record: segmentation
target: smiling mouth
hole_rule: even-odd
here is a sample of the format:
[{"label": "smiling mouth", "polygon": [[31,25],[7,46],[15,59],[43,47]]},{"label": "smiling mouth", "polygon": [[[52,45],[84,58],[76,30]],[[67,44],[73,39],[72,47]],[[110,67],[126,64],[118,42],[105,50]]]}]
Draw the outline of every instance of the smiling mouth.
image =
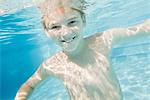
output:
[{"label": "smiling mouth", "polygon": [[69,43],[73,41],[74,40],[76,40],[74,39],[78,36],[76,35],[71,38],[67,40],[61,40],[61,42],[64,42]]}]

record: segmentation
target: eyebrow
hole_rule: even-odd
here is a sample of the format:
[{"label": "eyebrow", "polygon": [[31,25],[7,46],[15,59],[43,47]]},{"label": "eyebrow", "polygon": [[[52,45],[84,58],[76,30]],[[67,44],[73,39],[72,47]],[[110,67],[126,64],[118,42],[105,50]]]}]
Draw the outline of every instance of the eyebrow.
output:
[{"label": "eyebrow", "polygon": [[58,23],[53,22],[51,23],[47,24],[53,26],[55,25],[58,25]]},{"label": "eyebrow", "polygon": [[[51,22],[53,23],[50,23],[48,24],[53,26],[54,25],[58,25],[60,23]],[[72,20],[77,18],[79,17],[73,16],[75,17],[68,18],[68,20]]]},{"label": "eyebrow", "polygon": [[72,20],[77,18],[79,17],[74,16],[76,17],[72,17],[67,20]]}]

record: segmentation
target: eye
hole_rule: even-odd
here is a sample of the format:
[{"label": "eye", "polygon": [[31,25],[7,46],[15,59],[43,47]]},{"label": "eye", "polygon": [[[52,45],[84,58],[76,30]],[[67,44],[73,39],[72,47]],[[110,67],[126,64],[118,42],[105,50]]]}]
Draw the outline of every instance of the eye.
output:
[{"label": "eye", "polygon": [[71,26],[78,24],[77,23],[77,21],[73,20],[69,22],[68,25]]},{"label": "eye", "polygon": [[62,27],[60,26],[54,26],[50,27],[50,29],[60,29]]}]

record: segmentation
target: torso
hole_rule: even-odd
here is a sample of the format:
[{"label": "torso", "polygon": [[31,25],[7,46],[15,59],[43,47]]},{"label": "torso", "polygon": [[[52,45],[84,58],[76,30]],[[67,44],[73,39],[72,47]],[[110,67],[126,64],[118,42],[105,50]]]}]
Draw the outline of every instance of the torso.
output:
[{"label": "torso", "polygon": [[122,99],[121,94],[120,87],[117,80],[115,75],[108,61],[106,56],[104,56],[101,52],[97,52],[100,50],[95,49],[99,47],[97,47],[93,49],[95,53],[94,59],[95,57],[95,62],[91,64],[90,63],[85,67],[83,67],[73,62],[68,60],[66,55],[62,52],[60,52],[46,61],[45,60],[46,68],[47,72],[50,73],[52,73],[51,72],[62,80],[64,85],[67,88],[70,95],[70,99],[73,100],[120,100]]}]

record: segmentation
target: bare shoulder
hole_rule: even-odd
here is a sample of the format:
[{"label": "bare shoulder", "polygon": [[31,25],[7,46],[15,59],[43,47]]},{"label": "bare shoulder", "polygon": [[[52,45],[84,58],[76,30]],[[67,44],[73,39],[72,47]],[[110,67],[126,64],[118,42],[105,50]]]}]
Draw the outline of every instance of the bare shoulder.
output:
[{"label": "bare shoulder", "polygon": [[61,64],[62,64],[63,60],[67,59],[66,58],[65,54],[61,51],[59,52],[45,60],[44,63],[46,66],[53,65],[53,66],[57,66]]},{"label": "bare shoulder", "polygon": [[110,46],[109,41],[104,35],[108,33],[102,32],[99,33],[96,33],[93,35],[89,37],[88,36],[89,45],[90,43],[90,48],[94,49],[94,52],[96,50],[98,52],[104,55],[104,56],[108,56],[109,49],[112,47],[110,47],[111,45]]},{"label": "bare shoulder", "polygon": [[61,51],[52,56],[47,59],[43,62],[44,66],[42,66],[46,69],[47,73],[51,73],[55,75],[59,75],[60,77],[62,71],[63,72],[65,69],[65,65],[64,67],[65,63],[66,59],[67,59],[65,54]]},{"label": "bare shoulder", "polygon": [[99,41],[101,41],[103,32],[101,33],[96,33],[86,38],[86,39],[90,44],[94,44]]}]

